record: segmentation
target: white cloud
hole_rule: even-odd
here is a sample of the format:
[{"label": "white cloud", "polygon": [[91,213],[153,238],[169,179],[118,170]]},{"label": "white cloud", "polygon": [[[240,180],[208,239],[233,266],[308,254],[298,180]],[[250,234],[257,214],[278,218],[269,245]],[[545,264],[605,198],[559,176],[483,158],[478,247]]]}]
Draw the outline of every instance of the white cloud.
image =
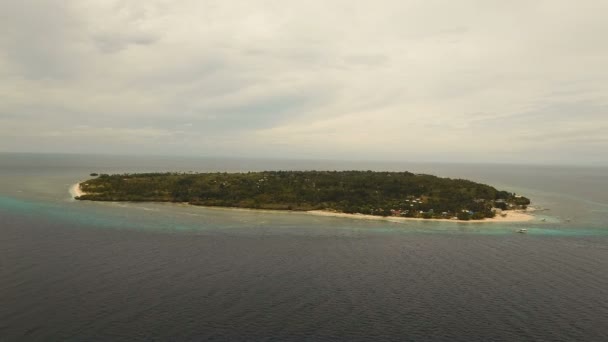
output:
[{"label": "white cloud", "polygon": [[[0,139],[2,150],[75,150],[64,128],[86,124],[92,150],[112,153],[130,151],[155,153],[232,154],[275,156],[298,155],[323,158],[340,157],[351,159],[499,160],[524,161],[537,160],[540,152],[550,161],[597,162],[599,153],[608,147],[599,130],[608,127],[608,96],[604,90],[608,79],[608,47],[604,42],[608,24],[603,18],[608,8],[606,1],[437,1],[215,1],[56,1],[41,4],[32,1],[2,2],[0,12],[4,14],[0,30],[0,124],[4,133]],[[77,148],[87,150],[86,140]]]}]

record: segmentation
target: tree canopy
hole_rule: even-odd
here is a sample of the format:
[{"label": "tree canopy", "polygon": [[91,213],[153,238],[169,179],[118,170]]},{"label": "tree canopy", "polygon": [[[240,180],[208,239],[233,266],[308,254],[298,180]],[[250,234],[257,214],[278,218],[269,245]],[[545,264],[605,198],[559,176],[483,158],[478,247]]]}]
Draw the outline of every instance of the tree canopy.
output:
[{"label": "tree canopy", "polygon": [[331,210],[347,213],[358,213],[385,216],[394,215],[398,216],[435,218],[457,216],[460,220],[481,219],[494,216],[492,209],[497,206],[506,209],[524,207],[530,203],[529,199],[504,191],[500,191],[491,186],[461,179],[453,179],[405,172],[339,171],[266,171],[241,173],[154,173],[102,175],[84,182],[80,186],[86,194],[77,198],[81,200],[110,201],[139,201],[184,202],[196,205],[287,210]]}]

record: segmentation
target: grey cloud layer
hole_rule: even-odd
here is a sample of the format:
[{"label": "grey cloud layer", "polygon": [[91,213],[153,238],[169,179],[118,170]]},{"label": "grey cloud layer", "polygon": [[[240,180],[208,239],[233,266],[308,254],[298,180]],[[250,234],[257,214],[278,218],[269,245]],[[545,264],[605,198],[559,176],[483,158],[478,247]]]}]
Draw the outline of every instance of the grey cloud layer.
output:
[{"label": "grey cloud layer", "polygon": [[133,153],[223,154],[279,157],[290,156],[354,159],[407,159],[416,160],[605,163],[608,96],[605,90],[608,79],[608,23],[603,18],[608,9],[606,1],[332,1],[105,1],[22,1],[0,2],[0,151],[41,151]]}]

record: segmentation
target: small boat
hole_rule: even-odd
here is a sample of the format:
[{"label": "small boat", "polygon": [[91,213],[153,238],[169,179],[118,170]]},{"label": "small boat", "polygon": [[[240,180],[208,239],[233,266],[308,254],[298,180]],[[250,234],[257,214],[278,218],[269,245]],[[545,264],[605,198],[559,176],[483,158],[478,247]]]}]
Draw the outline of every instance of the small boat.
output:
[{"label": "small boat", "polygon": [[520,229],[516,232],[519,233],[527,233],[527,229],[525,228],[521,228],[523,229]]}]

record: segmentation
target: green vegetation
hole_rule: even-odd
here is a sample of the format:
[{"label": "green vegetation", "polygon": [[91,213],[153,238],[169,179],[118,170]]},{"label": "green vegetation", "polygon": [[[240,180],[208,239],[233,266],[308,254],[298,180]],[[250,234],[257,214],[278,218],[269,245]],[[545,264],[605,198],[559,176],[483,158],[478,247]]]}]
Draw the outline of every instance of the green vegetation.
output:
[{"label": "green vegetation", "polygon": [[81,200],[110,201],[138,201],[183,202],[195,205],[284,210],[332,210],[337,212],[371,214],[371,215],[433,218],[449,218],[456,217],[461,220],[481,219],[494,216],[493,208],[499,207],[505,210],[524,208],[530,203],[529,199],[485,185],[466,180],[443,178],[406,172],[338,171],[267,171],[242,173],[155,173],[110,175],[102,174],[81,184],[81,188],[86,194],[77,198]]}]

